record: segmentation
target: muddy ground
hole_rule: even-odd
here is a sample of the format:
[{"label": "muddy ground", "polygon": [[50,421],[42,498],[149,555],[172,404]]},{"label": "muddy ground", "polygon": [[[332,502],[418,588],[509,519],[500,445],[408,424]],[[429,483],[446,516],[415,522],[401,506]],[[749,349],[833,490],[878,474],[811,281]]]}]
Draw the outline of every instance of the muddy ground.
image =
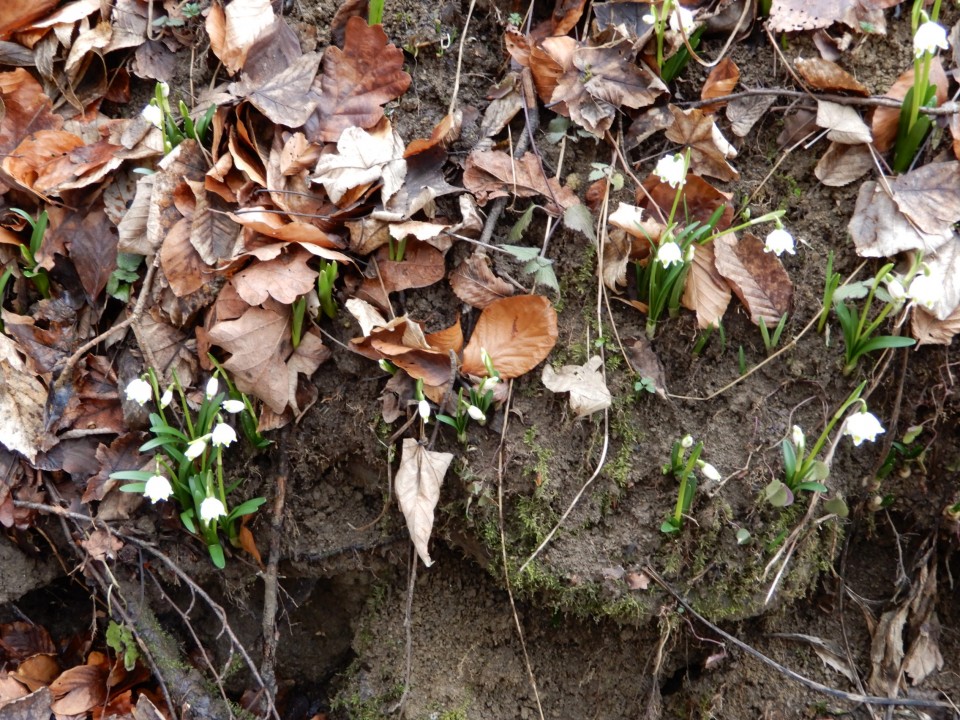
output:
[{"label": "muddy ground", "polygon": [[[644,317],[620,302],[597,324],[595,250],[584,237],[561,229],[551,241],[561,292],[553,297],[560,316],[560,339],[548,363],[584,363],[602,334],[613,405],[606,426],[601,414],[577,421],[565,400],[544,390],[537,370],[513,384],[513,411],[472,432],[466,449],[442,432],[437,448],[459,455],[445,481],[433,542],[434,566],[418,567],[410,617],[410,683],[405,712],[411,718],[539,718],[535,687],[545,718],[707,718],[882,717],[883,711],[811,689],[756,659],[691,616],[652,577],[651,569],[710,620],[769,658],[825,686],[856,694],[860,686],[821,660],[810,644],[780,635],[803,634],[833,641],[863,683],[871,672],[871,638],[876,620],[910,593],[923,564],[940,580],[935,602],[944,667],[907,692],[911,698],[960,698],[960,655],[957,529],[940,514],[958,493],[957,344],[901,354],[855,378],[841,376],[842,350],[814,332],[719,396],[699,401],[740,377],[740,348],[747,370],[767,357],[759,332],[736,302],[724,321],[725,343],[716,334],[695,354],[699,333],[690,312],[664,322],[652,347],[665,370],[667,397],[635,392],[614,340],[642,336]],[[407,635],[405,626],[411,554],[402,517],[388,495],[387,440],[395,430],[381,419],[379,398],[386,379],[375,364],[338,348],[315,376],[321,399],[290,435],[277,672],[291,717],[386,718],[403,694]],[[819,313],[827,253],[832,249],[845,276],[859,264],[846,230],[859,184],[827,189],[811,172],[826,145],[797,148],[785,158],[777,139],[793,101],[784,98],[738,146],[740,181],[720,186],[758,214],[781,207],[802,246],[784,261],[797,290],[783,345]],[[838,448],[829,484],[847,498],[851,516],[805,527],[770,603],[764,601],[777,570],[765,568],[805,515],[806,500],[781,511],[762,501],[762,490],[780,469],[779,442],[794,424],[818,428],[859,379],[871,380],[870,408],[882,418],[899,417],[882,441],[895,439],[910,425],[925,424],[926,459],[894,472],[879,489],[871,483],[890,445]],[[390,116],[404,138],[425,137],[447,112],[469,2],[389,1],[383,21],[389,38],[406,49],[413,85]],[[231,622],[255,655],[260,644],[262,584],[253,565],[232,562],[224,575],[209,573],[200,550],[178,542],[176,529],[159,529],[172,556],[192,570],[231,613]],[[479,2],[471,21],[464,53],[459,103],[483,113],[488,92],[507,66],[500,48],[505,15],[515,9]],[[660,472],[675,439],[688,432],[706,443],[704,457],[719,469],[725,481],[700,488],[684,531],[672,538],[658,529],[676,500],[676,486]],[[882,93],[908,62],[909,24],[890,17],[888,36],[861,36],[841,62],[875,93]],[[757,27],[731,48],[745,87],[792,86],[764,31]],[[447,286],[406,293],[400,308],[433,330],[445,327],[461,307]],[[306,48],[326,46],[336,2],[296,0],[291,16]],[[569,145],[562,165],[541,132],[539,148],[552,168],[585,178],[592,162],[608,162],[608,147],[584,138]],[[279,460],[275,451],[243,463],[251,491],[269,495]],[[75,586],[62,579],[19,601],[19,606],[85,602]],[[670,146],[660,134],[629,153],[641,178]],[[698,98],[705,71],[692,64],[677,83],[674,102]],[[545,550],[518,572],[598,468],[602,466]],[[786,40],[787,57],[817,53],[807,36]],[[462,159],[476,138],[476,127],[467,127],[450,155]],[[342,317],[325,329],[345,341],[357,333]],[[517,213],[509,208],[496,237],[501,241]],[[878,511],[870,505],[876,495],[892,496],[890,507]],[[724,39],[708,38],[702,50],[712,58]],[[518,265],[499,260],[498,271],[519,277]],[[264,511],[253,528],[266,535],[269,516]],[[230,688],[241,692],[248,680],[239,673]],[[633,202],[629,181],[617,199]],[[930,717],[949,717],[949,711],[926,709]],[[749,530],[750,540],[738,545],[739,529]],[[497,470],[503,424],[503,471]],[[528,237],[543,237],[535,223]],[[169,627],[183,627],[172,612]],[[7,580],[9,598],[20,595]]]}]

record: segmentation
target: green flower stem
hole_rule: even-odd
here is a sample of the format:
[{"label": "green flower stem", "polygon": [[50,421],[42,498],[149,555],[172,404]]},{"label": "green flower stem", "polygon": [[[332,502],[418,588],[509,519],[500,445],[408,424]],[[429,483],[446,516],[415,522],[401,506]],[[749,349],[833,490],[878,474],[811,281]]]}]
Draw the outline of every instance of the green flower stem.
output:
[{"label": "green flower stem", "polygon": [[860,404],[866,408],[866,403],[860,397],[868,382],[864,381],[860,384],[834,414],[821,434],[809,452],[802,458],[797,458],[800,462],[796,475],[796,483],[800,482],[805,478],[812,468],[817,456],[827,441],[831,432],[837,423],[846,413],[849,408],[855,404]]},{"label": "green flower stem", "polygon": [[682,524],[683,514],[689,507],[692,502],[692,489],[690,489],[691,480],[690,479],[694,468],[703,448],[703,442],[698,442],[694,447],[680,475],[680,487],[678,493],[677,501],[674,512],[674,525],[679,529]]}]

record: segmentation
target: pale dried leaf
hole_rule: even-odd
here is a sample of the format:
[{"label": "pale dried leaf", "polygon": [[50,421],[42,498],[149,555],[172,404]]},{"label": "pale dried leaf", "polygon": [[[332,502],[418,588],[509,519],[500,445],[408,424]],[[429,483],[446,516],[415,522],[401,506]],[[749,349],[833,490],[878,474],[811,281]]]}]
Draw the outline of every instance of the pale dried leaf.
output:
[{"label": "pale dried leaf", "polygon": [[29,370],[19,355],[16,343],[6,335],[0,334],[0,442],[9,450],[21,453],[30,461],[34,463],[38,452],[45,450],[52,444],[44,428],[44,408],[47,398],[47,392],[39,380]]},{"label": "pale dried leaf", "polygon": [[264,262],[256,262],[233,277],[233,282],[240,297],[251,306],[263,304],[269,296],[281,303],[289,305],[312,290],[319,273],[308,265],[312,255],[305,250],[292,250],[275,259]]},{"label": "pale dried leaf", "polygon": [[410,536],[419,557],[427,568],[433,564],[428,547],[434,521],[434,512],[440,496],[440,489],[446,472],[453,459],[453,454],[428,450],[412,438],[405,438],[402,443],[401,460],[394,479],[399,506],[404,515]]},{"label": "pale dried leaf", "polygon": [[902,212],[915,223],[922,232],[933,234],[940,234],[950,231],[954,223],[960,221],[960,160],[947,162],[930,163],[891,180],[889,184],[893,198]]},{"label": "pale dried leaf", "polygon": [[206,22],[206,28],[211,40],[211,48],[230,73],[234,74],[243,68],[248,53],[258,39],[272,27],[274,22],[274,14],[270,0],[234,0],[222,9],[215,5]]},{"label": "pale dried leaf", "polygon": [[828,130],[827,136],[831,141],[846,144],[859,144],[871,142],[871,133],[869,128],[852,106],[821,100],[817,104],[818,108],[816,122],[819,127]]},{"label": "pale dried leaf", "polygon": [[668,105],[674,117],[674,123],[666,132],[667,139],[691,148],[689,172],[716,178],[722,181],[731,181],[739,178],[739,174],[726,160],[737,156],[736,151],[724,137],[714,121],[714,117],[697,108],[683,110],[673,105]]},{"label": "pale dried leaf", "polygon": [[363,336],[369,336],[374,328],[387,325],[387,321],[374,306],[363,300],[354,297],[347,300],[345,304],[347,310],[351,313],[361,326],[361,331]]},{"label": "pale dried leaf", "polygon": [[99,665],[78,665],[67,670],[51,683],[50,688],[54,698],[50,708],[53,712],[62,715],[73,715],[84,714],[106,701],[107,695],[106,681],[108,676],[107,669]]},{"label": "pale dried leaf", "polygon": [[919,624],[919,633],[911,644],[904,658],[903,668],[912,685],[918,685],[930,675],[942,669],[944,664],[944,659],[939,648],[940,623],[936,612],[932,612],[923,623]]},{"label": "pale dried leaf", "polygon": [[370,133],[358,127],[345,128],[337,141],[337,154],[322,155],[318,162],[313,181],[323,184],[331,200],[336,203],[349,191],[360,186],[372,184],[382,179],[383,183],[381,194],[383,202],[387,202],[399,189],[406,175],[407,163],[403,158],[404,146],[402,138],[395,132],[387,121]]},{"label": "pale dried leaf", "polygon": [[687,277],[682,300],[683,306],[696,312],[698,325],[702,329],[718,326],[730,302],[732,295],[729,285],[717,270],[715,262],[715,251],[712,243],[694,245],[694,257]]},{"label": "pale dried leaf", "polygon": [[545,387],[555,393],[570,392],[570,407],[579,418],[608,408],[613,400],[606,386],[601,369],[604,360],[598,356],[593,356],[583,366],[565,365],[557,373],[550,364],[544,366],[541,379]]},{"label": "pale dried leaf", "polygon": [[776,96],[771,95],[767,96],[747,96],[735,99],[728,103],[725,110],[726,116],[730,123],[733,134],[739,137],[745,137],[757,122],[763,117],[776,100]]},{"label": "pale dried leaf", "polygon": [[231,84],[230,89],[231,93],[239,97],[244,97],[270,120],[285,127],[294,128],[304,125],[319,103],[320,97],[312,88],[320,64],[322,53],[312,52],[300,56],[281,72],[258,86],[246,81]]},{"label": "pale dried leaf", "polygon": [[824,640],[820,637],[797,633],[774,633],[773,637],[779,637],[807,643],[827,666],[842,674],[852,682],[858,682],[856,673],[846,660],[840,648],[833,642]]},{"label": "pale dried leaf", "polygon": [[931,310],[938,320],[945,320],[950,317],[960,304],[960,236],[955,234],[951,241],[941,246],[935,253],[924,257],[924,263],[930,276],[941,289],[941,294]]},{"label": "pale dried leaf", "polygon": [[817,178],[825,185],[832,187],[842,187],[863,176],[874,167],[872,154],[868,145],[861,144],[851,145],[832,142],[813,170]]},{"label": "pale dried leaf", "polygon": [[[618,226],[611,231],[607,233],[603,241],[602,266],[601,270],[603,281],[607,288],[616,292],[623,286],[627,284],[627,270],[631,253],[632,244],[625,231]],[[614,219],[612,214],[608,219],[614,225]],[[623,213],[619,219],[623,220]],[[625,206],[622,202],[621,208]]]},{"label": "pale dried leaf", "polygon": [[494,275],[490,268],[487,256],[474,253],[463,261],[449,276],[449,282],[454,292],[460,300],[475,308],[482,309],[499,299],[513,295],[513,286],[506,281]]},{"label": "pale dried leaf", "polygon": [[883,9],[897,5],[902,0],[773,0],[770,10],[768,25],[774,32],[790,32],[826,28],[836,22],[841,22],[858,31],[863,31],[865,25],[870,28],[870,32],[885,33],[885,22]]},{"label": "pale dried leaf", "polygon": [[879,183],[868,181],[861,185],[848,229],[856,247],[857,254],[863,257],[892,257],[901,252],[919,250],[929,255],[954,237],[952,229],[942,234],[928,234],[920,232],[907,219],[890,196]]},{"label": "pale dried leaf", "polygon": [[759,325],[761,318],[768,327],[775,326],[790,309],[793,289],[790,279],[779,258],[773,253],[764,252],[764,242],[747,232],[739,240],[733,235],[728,233],[714,240],[716,269],[727,280],[750,314],[752,323]]},{"label": "pale dried leaf", "polygon": [[917,340],[917,346],[930,344],[945,345],[950,345],[953,339],[960,331],[960,306],[949,317],[943,320],[939,320],[932,314],[921,308],[914,308],[911,317],[911,333]]}]

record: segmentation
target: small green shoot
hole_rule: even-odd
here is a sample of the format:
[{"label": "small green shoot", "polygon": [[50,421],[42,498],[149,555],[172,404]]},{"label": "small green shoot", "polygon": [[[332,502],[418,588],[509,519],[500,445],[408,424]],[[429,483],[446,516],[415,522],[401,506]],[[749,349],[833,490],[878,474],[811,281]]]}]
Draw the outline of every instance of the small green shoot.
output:
[{"label": "small green shoot", "polygon": [[45,233],[48,226],[48,216],[46,211],[41,212],[36,219],[21,209],[13,208],[13,212],[24,218],[31,228],[31,235],[28,243],[19,245],[23,264],[22,272],[25,277],[30,278],[39,293],[46,299],[50,298],[50,283],[46,270],[42,268],[36,258],[40,250]]},{"label": "small green shoot", "polygon": [[656,386],[653,378],[644,376],[635,381],[634,386],[634,392],[637,397],[639,397],[646,393],[651,394],[656,394]]},{"label": "small green shoot", "polygon": [[779,344],[788,316],[784,314],[779,321],[771,334],[767,328],[765,320],[761,317],[759,323],[760,332],[768,356],[774,352]]},{"label": "small green shoot", "polygon": [[368,25],[372,26],[375,25],[382,24],[385,0],[370,0],[368,6]]},{"label": "small green shoot", "polygon": [[740,376],[744,376],[747,372],[747,363],[744,349],[741,344],[738,348],[738,368]]},{"label": "small green shoot", "polygon": [[320,259],[319,264],[319,273],[317,281],[318,295],[322,313],[330,319],[335,319],[337,312],[337,306],[332,294],[334,283],[338,276],[338,263],[335,261],[328,261],[324,259]]},{"label": "small green shoot", "polygon": [[306,312],[307,297],[304,295],[296,299],[291,306],[291,341],[294,349],[298,348],[302,340],[303,325]]}]

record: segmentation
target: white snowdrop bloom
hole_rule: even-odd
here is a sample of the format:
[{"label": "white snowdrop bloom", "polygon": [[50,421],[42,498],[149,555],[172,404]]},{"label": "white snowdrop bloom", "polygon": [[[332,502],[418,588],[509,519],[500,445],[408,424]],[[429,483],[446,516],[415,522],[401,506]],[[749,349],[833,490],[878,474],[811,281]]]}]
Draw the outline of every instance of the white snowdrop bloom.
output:
[{"label": "white snowdrop bloom", "polygon": [[922,273],[920,273],[912,280],[906,294],[912,301],[931,311],[940,299],[943,291],[942,285],[931,277]]},{"label": "white snowdrop bloom", "polygon": [[154,503],[160,500],[166,500],[173,492],[172,486],[168,479],[160,475],[153,475],[146,482],[143,494]]},{"label": "white snowdrop bloom", "polygon": [[795,254],[795,242],[793,236],[786,230],[782,228],[775,228],[766,236],[764,247],[764,252],[771,252],[778,256],[785,252],[791,254]]},{"label": "white snowdrop bloom", "polygon": [[223,410],[231,414],[235,414],[241,412],[245,409],[245,405],[242,400],[230,399],[222,401],[221,407]]},{"label": "white snowdrop bloom", "polygon": [[429,402],[425,399],[419,401],[418,406],[418,412],[421,418],[425,421],[429,419],[431,412]]},{"label": "white snowdrop bloom", "polygon": [[683,156],[679,154],[663,156],[658,162],[653,172],[665,183],[674,188],[681,186],[685,183],[686,168]]},{"label": "white snowdrop bloom", "polygon": [[708,463],[704,463],[702,467],[701,466],[701,471],[706,478],[713,481],[720,481],[722,477],[718,470],[712,464]]},{"label": "white snowdrop bloom", "polygon": [[659,246],[657,253],[657,259],[665,268],[675,264],[683,262],[683,254],[681,249],[677,242],[669,241]]},{"label": "white snowdrop bloom", "polygon": [[163,409],[170,405],[173,399],[173,393],[171,389],[167,388],[162,395],[160,401],[159,405],[161,409]]},{"label": "white snowdrop bloom", "polygon": [[805,444],[805,437],[802,429],[797,425],[793,425],[792,429],[791,438],[793,445],[798,448],[803,448]]},{"label": "white snowdrop bloom", "polygon": [[641,17],[642,22],[648,25],[653,25],[657,23],[656,8],[651,5],[648,13]]},{"label": "white snowdrop bloom", "polygon": [[188,446],[184,452],[185,457],[192,460],[202,455],[206,448],[207,436],[205,436],[194,440],[189,443]]},{"label": "white snowdrop bloom", "polygon": [[140,378],[136,378],[126,385],[125,392],[126,397],[142,406],[152,398],[152,388],[150,383]]},{"label": "white snowdrop bloom", "polygon": [[929,21],[919,26],[913,40],[914,53],[916,58],[921,58],[924,54],[928,53],[932,55],[936,52],[937,48],[945,50],[949,47],[946,28],[935,22]]},{"label": "white snowdrop bloom", "polygon": [[145,106],[141,112],[141,116],[157,128],[162,128],[163,114],[160,108],[152,103]]},{"label": "white snowdrop bloom", "polygon": [[228,424],[221,422],[213,427],[211,434],[211,443],[215,446],[228,446],[236,440],[237,436],[235,430]]},{"label": "white snowdrop bloom", "polygon": [[855,446],[859,446],[864,441],[874,442],[877,435],[886,432],[876,417],[870,412],[862,411],[853,414],[849,416],[844,425],[843,434],[851,437]]},{"label": "white snowdrop bloom", "polygon": [[669,22],[670,28],[674,31],[679,33],[682,27],[684,34],[689,35],[696,29],[697,25],[694,17],[694,13],[681,5],[677,4],[671,14]]},{"label": "white snowdrop bloom", "polygon": [[480,422],[486,422],[486,416],[481,409],[471,404],[468,406],[467,411],[468,415],[474,420]]},{"label": "white snowdrop bloom", "polygon": [[694,444],[694,440],[692,435],[687,434],[680,440],[681,447],[685,449],[689,449]]},{"label": "white snowdrop bloom", "polygon": [[500,378],[496,376],[489,376],[482,381],[478,389],[479,394],[484,394],[489,391],[493,390],[500,381]]},{"label": "white snowdrop bloom", "polygon": [[207,399],[213,399],[217,394],[219,390],[219,384],[216,377],[211,377],[209,381],[207,382],[205,390],[205,395]]},{"label": "white snowdrop bloom", "polygon": [[902,302],[907,296],[907,292],[902,283],[899,277],[893,274],[888,274],[886,281],[886,289],[891,299],[895,303]]},{"label": "white snowdrop bloom", "polygon": [[202,501],[199,511],[201,520],[206,522],[210,522],[227,515],[226,510],[223,504],[219,499],[212,497],[208,497]]},{"label": "white snowdrop bloom", "polygon": [[163,97],[168,99],[170,90],[168,83],[162,81],[158,83],[160,87],[162,96]]}]

